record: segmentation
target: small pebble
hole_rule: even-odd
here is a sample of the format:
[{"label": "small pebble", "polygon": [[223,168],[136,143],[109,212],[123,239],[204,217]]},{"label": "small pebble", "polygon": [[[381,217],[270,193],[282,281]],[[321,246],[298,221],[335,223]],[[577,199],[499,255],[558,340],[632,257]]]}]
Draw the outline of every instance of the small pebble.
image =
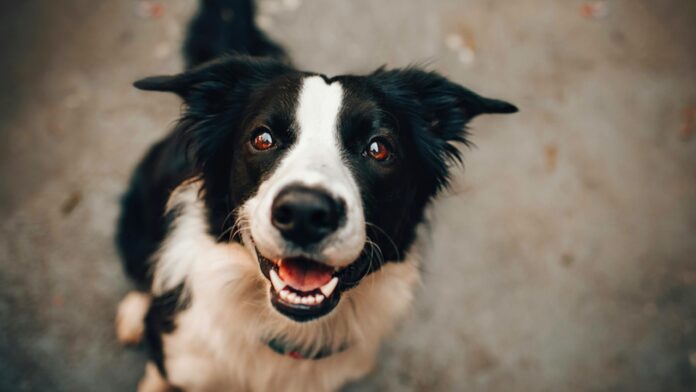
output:
[{"label": "small pebble", "polygon": [[300,6],[301,4],[301,0],[282,0],[282,4],[285,10],[288,11],[293,11],[297,10]]},{"label": "small pebble", "polygon": [[158,44],[154,49],[153,54],[156,59],[160,59],[161,60],[166,58],[171,54],[172,50],[171,46],[168,44],[163,42],[163,43]]},{"label": "small pebble", "polygon": [[557,164],[558,154],[558,147],[553,144],[549,144],[544,146],[544,150],[546,165],[547,170],[550,172],[555,170]]},{"label": "small pebble", "polygon": [[680,131],[680,135],[683,141],[687,141],[691,139],[696,132],[696,106],[690,106],[683,109],[683,118],[682,125]]},{"label": "small pebble", "polygon": [[445,40],[445,44],[447,48],[454,51],[459,49],[464,46],[464,42],[462,38],[459,34],[454,34],[454,33],[446,36]]},{"label": "small pebble", "polygon": [[580,9],[580,14],[584,17],[590,19],[602,19],[608,16],[609,12],[608,5],[606,1],[595,1],[589,2],[583,4]]},{"label": "small pebble", "polygon": [[470,65],[474,63],[475,59],[475,53],[471,48],[467,47],[464,47],[459,50],[458,54],[458,58],[460,62],[466,65]]},{"label": "small pebble", "polygon": [[158,2],[148,1],[139,1],[136,6],[136,15],[141,18],[146,19],[156,19],[162,17],[165,13],[166,10],[164,5]]},{"label": "small pebble", "polygon": [[68,215],[73,212],[76,207],[77,207],[81,200],[82,196],[80,191],[75,191],[69,195],[66,200],[64,200],[61,206],[61,211],[63,215]]},{"label": "small pebble", "polygon": [[474,63],[476,55],[474,39],[470,33],[465,32],[461,33],[451,33],[444,37],[444,45],[450,50],[455,52],[460,63],[467,65],[471,65]]}]

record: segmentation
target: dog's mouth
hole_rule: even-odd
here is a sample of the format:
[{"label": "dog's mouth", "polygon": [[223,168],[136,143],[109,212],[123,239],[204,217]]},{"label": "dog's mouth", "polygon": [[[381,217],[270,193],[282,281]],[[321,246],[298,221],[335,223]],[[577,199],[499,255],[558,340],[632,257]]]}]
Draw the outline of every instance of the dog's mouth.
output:
[{"label": "dog's mouth", "polygon": [[258,258],[262,274],[271,282],[270,294],[271,303],[278,312],[298,322],[303,322],[315,319],[328,314],[338,305],[342,292],[358,284],[361,279],[366,273],[357,261],[342,269],[337,269],[309,259],[301,257],[283,258],[273,261],[261,255],[257,250]]}]

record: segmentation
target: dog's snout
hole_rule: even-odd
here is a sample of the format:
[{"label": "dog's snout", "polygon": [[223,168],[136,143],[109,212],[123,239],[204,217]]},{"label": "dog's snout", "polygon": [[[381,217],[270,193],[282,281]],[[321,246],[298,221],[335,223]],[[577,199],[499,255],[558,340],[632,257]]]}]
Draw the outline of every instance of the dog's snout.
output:
[{"label": "dog's snout", "polygon": [[333,232],[339,227],[345,213],[343,203],[322,190],[298,186],[290,186],[279,193],[272,204],[271,219],[273,226],[277,228],[284,238],[300,246],[306,246],[320,241]]}]

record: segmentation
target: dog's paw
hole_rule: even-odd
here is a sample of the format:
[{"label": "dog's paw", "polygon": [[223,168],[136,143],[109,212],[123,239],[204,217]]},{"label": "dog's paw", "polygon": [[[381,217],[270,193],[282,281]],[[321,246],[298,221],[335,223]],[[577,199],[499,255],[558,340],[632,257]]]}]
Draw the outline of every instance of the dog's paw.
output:
[{"label": "dog's paw", "polygon": [[123,299],[118,306],[115,325],[117,339],[124,345],[136,345],[142,340],[144,331],[144,319],[150,305],[151,300],[151,296],[146,293],[138,291],[130,291]]},{"label": "dog's paw", "polygon": [[147,362],[145,369],[145,373],[143,377],[139,383],[137,388],[137,392],[171,392],[176,389],[171,388],[167,382],[162,376],[157,368],[153,362]]}]

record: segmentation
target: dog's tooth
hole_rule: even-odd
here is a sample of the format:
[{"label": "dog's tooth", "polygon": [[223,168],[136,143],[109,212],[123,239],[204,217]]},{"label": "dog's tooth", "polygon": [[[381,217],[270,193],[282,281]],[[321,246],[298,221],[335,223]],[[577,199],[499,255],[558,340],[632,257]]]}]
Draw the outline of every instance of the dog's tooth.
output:
[{"label": "dog's tooth", "polygon": [[332,294],[336,287],[338,283],[338,279],[337,277],[333,277],[329,282],[320,288],[320,290],[324,295],[324,296],[328,297]]},{"label": "dog's tooth", "polygon": [[309,297],[305,297],[301,298],[301,300],[302,304],[306,305],[310,305],[310,299],[311,297],[307,296]]},{"label": "dog's tooth", "polygon": [[299,298],[296,293],[292,293],[291,291],[287,297],[288,300],[292,302],[297,302],[295,301]]},{"label": "dog's tooth", "polygon": [[287,285],[281,280],[277,273],[274,269],[271,269],[269,274],[272,284],[277,292],[279,292],[283,290]]},{"label": "dog's tooth", "polygon": [[281,299],[285,300],[289,297],[287,296],[291,293],[286,289],[282,289],[284,290],[280,291],[279,295],[281,298]]},{"label": "dog's tooth", "polygon": [[320,294],[316,294],[314,298],[315,298],[315,302],[316,304],[320,304],[325,298],[324,295]]}]

